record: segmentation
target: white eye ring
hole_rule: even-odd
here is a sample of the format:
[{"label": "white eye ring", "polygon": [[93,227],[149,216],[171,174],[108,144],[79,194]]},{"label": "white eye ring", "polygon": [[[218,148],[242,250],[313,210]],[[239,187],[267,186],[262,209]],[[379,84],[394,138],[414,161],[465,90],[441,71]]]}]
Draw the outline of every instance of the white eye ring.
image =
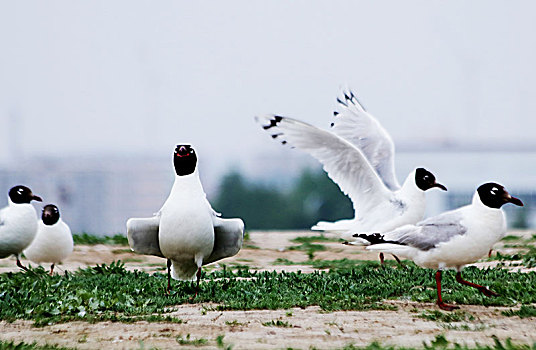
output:
[{"label": "white eye ring", "polygon": [[493,187],[491,191],[490,191],[492,195],[496,195],[498,191],[498,188],[494,187]]}]

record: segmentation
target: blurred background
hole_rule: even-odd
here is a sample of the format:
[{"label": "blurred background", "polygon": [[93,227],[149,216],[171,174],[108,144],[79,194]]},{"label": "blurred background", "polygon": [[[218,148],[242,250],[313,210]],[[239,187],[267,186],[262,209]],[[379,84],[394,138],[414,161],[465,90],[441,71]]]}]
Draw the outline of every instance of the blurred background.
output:
[{"label": "blurred background", "polygon": [[273,141],[254,121],[254,115],[273,113],[294,117],[321,127],[329,127],[340,87],[351,87],[364,105],[390,132],[397,148],[396,171],[401,182],[415,166],[424,166],[449,188],[449,192],[428,191],[428,215],[468,203],[478,184],[491,180],[501,183],[527,204],[523,209],[507,207],[510,227],[536,227],[536,117],[536,41],[535,2],[526,1],[381,1],[210,1],[206,2],[168,1],[149,2],[131,1],[56,1],[0,2],[0,193],[0,205],[6,205],[8,188],[25,183],[49,203],[56,203],[74,232],[109,234],[123,232],[128,217],[149,216],[161,207],[173,183],[172,154],[176,143],[191,142],[198,150],[201,178],[212,205],[226,216],[242,216],[248,228],[307,228],[321,219],[333,220],[354,215],[349,201],[323,173],[319,164],[306,154]]}]

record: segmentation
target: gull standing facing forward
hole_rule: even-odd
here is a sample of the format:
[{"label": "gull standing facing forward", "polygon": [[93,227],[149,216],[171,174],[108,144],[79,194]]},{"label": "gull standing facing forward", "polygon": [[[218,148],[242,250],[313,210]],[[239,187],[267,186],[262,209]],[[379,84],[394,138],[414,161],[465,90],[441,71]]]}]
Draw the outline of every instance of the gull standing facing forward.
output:
[{"label": "gull standing facing forward", "polygon": [[69,226],[61,219],[58,207],[52,204],[48,204],[43,209],[42,214],[42,218],[38,223],[37,234],[29,247],[24,250],[24,255],[30,260],[36,263],[51,263],[50,274],[52,276],[55,265],[59,263],[69,256],[72,252],[74,247],[73,238]]},{"label": "gull standing facing forward", "polygon": [[461,275],[461,269],[466,265],[474,262],[487,254],[491,247],[505,235],[506,231],[505,215],[501,208],[505,203],[511,203],[523,207],[522,201],[512,196],[499,184],[491,182],[480,186],[475,193],[471,204],[427,219],[414,225],[407,225],[383,234],[377,233],[358,233],[353,236],[368,246],[367,249],[392,253],[408,258],[415,262],[418,266],[436,269],[436,279],[438,299],[437,304],[443,310],[451,311],[459,307],[443,303],[441,293],[442,269],[453,268],[457,270],[456,279],[459,283],[476,288],[486,296],[493,296],[498,295],[485,287],[464,280]]},{"label": "gull standing facing forward", "polygon": [[376,119],[365,110],[352,92],[344,93],[344,101],[337,99],[341,108],[341,112],[335,112],[335,122],[331,124],[333,132],[325,130],[295,119],[273,115],[256,118],[262,124],[263,129],[270,133],[272,138],[305,151],[320,161],[328,175],[352,201],[355,214],[355,218],[333,222],[318,222],[312,229],[343,233],[343,239],[352,240],[352,233],[363,231],[386,232],[406,224],[413,224],[422,220],[425,210],[425,191],[435,187],[446,190],[446,187],[436,182],[435,175],[423,168],[417,168],[408,175],[402,186],[397,182],[394,170],[394,144],[389,135]]},{"label": "gull standing facing forward", "polygon": [[170,195],[158,213],[153,218],[132,218],[127,221],[127,231],[129,244],[132,250],[139,253],[159,256],[167,259],[168,283],[167,291],[171,291],[170,277],[182,280],[191,280],[197,277],[196,296],[198,292],[202,266],[236,254],[242,247],[244,228],[244,222],[240,219],[222,219],[212,208],[206,197],[200,181],[197,166],[197,156],[195,150],[188,143],[176,146],[173,159],[176,176]]}]

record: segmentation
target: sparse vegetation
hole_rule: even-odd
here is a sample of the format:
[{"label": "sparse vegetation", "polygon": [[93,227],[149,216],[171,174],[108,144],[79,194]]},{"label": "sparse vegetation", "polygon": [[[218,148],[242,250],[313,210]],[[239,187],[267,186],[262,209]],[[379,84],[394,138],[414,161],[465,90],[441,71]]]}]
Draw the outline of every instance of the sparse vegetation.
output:
[{"label": "sparse vegetation", "polygon": [[[127,271],[119,261],[110,265],[102,265],[60,275],[49,276],[44,268],[35,268],[27,272],[0,274],[0,319],[8,321],[19,319],[34,320],[36,326],[73,320],[134,322],[140,320],[154,322],[167,321],[181,323],[178,319],[167,319],[168,308],[176,305],[192,303],[214,303],[216,310],[286,309],[318,305],[323,311],[342,310],[395,309],[392,305],[382,302],[386,299],[410,299],[422,302],[435,302],[436,296],[433,272],[409,264],[406,269],[372,269],[369,265],[360,264],[348,269],[333,269],[328,272],[317,272],[308,274],[283,272],[259,272],[241,268],[234,270],[227,268],[204,274],[198,296],[191,300],[195,287],[191,282],[173,281],[171,295],[165,293],[167,275],[159,273],[152,275],[139,271]],[[465,268],[464,275],[465,279],[487,286],[499,293],[500,297],[488,298],[473,289],[454,282],[454,272],[444,273],[443,284],[448,287],[443,294],[445,301],[461,304],[512,306],[518,303],[525,305],[536,303],[536,272],[514,273],[501,268],[482,270],[475,268]]]},{"label": "sparse vegetation", "polygon": [[118,234],[111,236],[98,236],[86,233],[82,233],[80,234],[73,234],[73,240],[75,244],[92,245],[100,244],[119,245],[128,246],[128,240],[126,236],[122,234]]},{"label": "sparse vegetation", "polygon": [[286,328],[295,327],[286,321],[276,320],[270,320],[272,321],[262,323],[263,326],[270,327],[281,327]]},{"label": "sparse vegetation", "polygon": [[528,305],[523,305],[517,310],[513,310],[503,311],[502,314],[509,317],[513,316],[517,316],[521,318],[536,317],[536,307]]}]

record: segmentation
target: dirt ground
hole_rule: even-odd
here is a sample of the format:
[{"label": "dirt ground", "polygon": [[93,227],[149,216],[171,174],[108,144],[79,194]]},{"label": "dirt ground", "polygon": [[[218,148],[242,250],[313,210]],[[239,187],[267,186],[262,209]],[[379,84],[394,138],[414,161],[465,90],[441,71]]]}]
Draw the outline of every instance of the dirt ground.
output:
[{"label": "dirt ground", "polygon": [[[133,324],[105,322],[94,324],[83,322],[74,322],[37,328],[28,321],[17,321],[13,323],[0,322],[0,339],[8,340],[54,344],[82,349],[109,349],[192,348],[192,344],[181,345],[177,339],[189,340],[206,339],[206,343],[197,348],[217,348],[216,337],[223,335],[225,345],[232,345],[234,349],[281,349],[289,347],[303,349],[314,347],[320,349],[339,348],[349,344],[364,346],[376,341],[384,344],[421,347],[424,341],[430,341],[440,334],[444,334],[448,341],[471,345],[476,343],[492,344],[494,335],[502,340],[510,338],[516,343],[536,343],[536,319],[501,316],[502,307],[463,306],[463,310],[475,318],[469,321],[444,324],[416,317],[424,310],[436,310],[436,305],[404,301],[387,301],[398,306],[398,311],[353,311],[323,312],[317,307],[287,310],[213,311],[213,305],[200,304],[179,306],[170,315],[186,321],[182,324],[137,322]],[[318,235],[312,232],[263,232],[250,232],[250,239],[238,255],[224,261],[227,265],[238,264],[261,270],[312,272],[311,265],[273,265],[274,261],[279,258],[297,262],[309,259],[305,252],[287,249],[295,244],[289,241],[297,236]],[[164,270],[165,261],[159,258],[136,255],[127,247],[102,245],[88,246],[75,246],[75,252],[61,265],[57,266],[58,272],[122,260],[127,268],[151,272]],[[349,259],[372,260],[377,259],[377,254],[368,252],[362,248],[343,245],[337,242],[321,242],[329,249],[315,253],[315,259]],[[13,259],[0,260],[0,273],[18,270]],[[513,253],[500,242],[495,248],[504,253]],[[273,322],[283,322],[288,327],[278,327],[262,324]],[[512,232],[511,234],[530,237],[534,232]],[[482,267],[491,265],[495,262],[480,262],[474,265]],[[337,236],[326,234],[329,238]]]}]

